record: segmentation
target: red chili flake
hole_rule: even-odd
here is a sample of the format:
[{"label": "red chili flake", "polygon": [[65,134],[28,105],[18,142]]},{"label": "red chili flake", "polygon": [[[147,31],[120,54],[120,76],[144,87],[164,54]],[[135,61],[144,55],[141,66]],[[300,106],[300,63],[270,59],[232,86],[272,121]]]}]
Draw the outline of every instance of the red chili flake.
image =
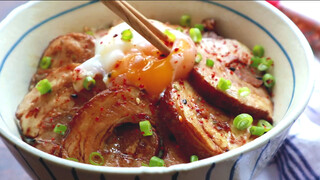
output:
[{"label": "red chili flake", "polygon": [[49,122],[53,122],[53,118],[51,118],[50,117]]},{"label": "red chili flake", "polygon": [[230,71],[230,74],[233,75],[235,73],[232,71]]},{"label": "red chili flake", "polygon": [[180,85],[184,85],[184,82],[180,80],[179,83]]},{"label": "red chili flake", "polygon": [[214,78],[214,81],[218,81],[217,77],[215,80]]},{"label": "red chili flake", "polygon": [[121,96],[124,101],[127,99],[123,94]]},{"label": "red chili flake", "polygon": [[227,44],[226,43],[225,39],[223,42],[223,45]]},{"label": "red chili flake", "polygon": [[51,126],[53,130],[55,127],[55,125],[53,124]]},{"label": "red chili flake", "polygon": [[95,120],[97,123],[99,121],[99,117],[96,117]]},{"label": "red chili flake", "polygon": [[100,44],[103,44],[103,41],[101,41]]},{"label": "red chili flake", "polygon": [[235,49],[233,52],[235,55],[238,51],[238,49]]},{"label": "red chili flake", "polygon": [[139,82],[141,79],[141,77],[139,77],[138,80]]},{"label": "red chili flake", "polygon": [[114,38],[118,36],[118,34],[116,34],[112,37]]},{"label": "red chili flake", "polygon": [[203,121],[201,120],[199,120],[199,123],[203,124]]},{"label": "red chili flake", "polygon": [[193,68],[197,71],[200,69],[198,68]]},{"label": "red chili flake", "polygon": [[144,88],[144,86],[145,85],[141,84],[140,83],[139,88]]},{"label": "red chili flake", "polygon": [[171,101],[170,100],[169,105],[173,106],[175,104]]},{"label": "red chili flake", "polygon": [[139,113],[138,115],[137,113],[137,118],[142,119],[149,119],[149,117],[144,113]]},{"label": "red chili flake", "polygon": [[175,48],[174,50],[175,52],[179,51],[179,48]]},{"label": "red chili flake", "polygon": [[54,141],[55,139],[56,138],[52,137],[51,140]]},{"label": "red chili flake", "polygon": [[146,132],[141,132],[142,135],[146,134],[144,133]]},{"label": "red chili flake", "polygon": [[212,80],[215,76],[215,72],[213,72],[211,76]]},{"label": "red chili flake", "polygon": [[219,58],[217,58],[217,61],[221,62],[223,61]]},{"label": "red chili flake", "polygon": [[100,111],[103,111],[105,109],[102,107],[101,106]]},{"label": "red chili flake", "polygon": [[232,45],[236,48],[238,48],[238,45],[234,44]]},{"label": "red chili flake", "polygon": [[183,68],[184,69],[187,67],[184,65]]},{"label": "red chili flake", "polygon": [[210,54],[212,52],[208,51],[210,50],[204,49],[206,53]]},{"label": "red chili flake", "polygon": [[119,63],[116,63],[115,68],[117,68],[121,65]]},{"label": "red chili flake", "polygon": [[173,62],[176,64],[179,62],[177,61]]}]

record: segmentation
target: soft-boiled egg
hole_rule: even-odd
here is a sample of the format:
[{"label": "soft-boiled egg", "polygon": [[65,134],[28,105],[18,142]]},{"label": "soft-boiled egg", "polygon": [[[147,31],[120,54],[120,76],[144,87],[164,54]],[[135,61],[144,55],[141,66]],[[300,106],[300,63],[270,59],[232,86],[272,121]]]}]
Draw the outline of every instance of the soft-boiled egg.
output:
[{"label": "soft-boiled egg", "polygon": [[[190,37],[185,34],[157,21],[150,21],[163,32],[167,30],[175,35],[175,40],[171,44],[171,52],[167,57],[162,57],[161,52],[152,45],[128,25],[126,23],[122,23],[111,28],[107,34],[96,40],[96,45],[95,56],[77,67],[74,71],[73,75],[74,83],[74,87],[77,92],[83,89],[83,79],[88,76],[93,77],[98,74],[103,75],[103,79],[106,84],[116,77],[121,76],[126,79],[126,83],[144,89],[149,94],[153,96],[158,96],[172,81],[185,78],[193,68],[196,55],[196,49],[194,44]],[[133,36],[130,41],[123,40],[121,33],[127,29],[131,30]]]}]

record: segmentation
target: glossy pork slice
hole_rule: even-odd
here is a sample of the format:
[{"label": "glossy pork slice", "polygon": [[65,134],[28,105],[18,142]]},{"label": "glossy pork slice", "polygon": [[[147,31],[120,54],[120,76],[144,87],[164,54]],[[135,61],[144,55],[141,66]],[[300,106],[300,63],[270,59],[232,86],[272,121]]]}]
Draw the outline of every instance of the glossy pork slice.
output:
[{"label": "glossy pork slice", "polygon": [[[200,63],[196,65],[191,73],[190,77],[190,81],[194,88],[211,103],[225,110],[235,114],[243,113],[247,113],[258,119],[264,119],[272,121],[273,105],[268,93],[264,87],[256,87],[249,83],[244,80],[229,68],[226,64],[230,62],[229,56],[217,56],[222,49],[216,48],[213,45],[209,53],[208,50],[205,46],[198,45],[198,52],[202,54],[203,59]],[[221,77],[232,82],[231,87],[225,91],[221,91],[216,87]],[[251,92],[248,96],[242,97],[238,94],[239,89],[245,87],[249,88]],[[206,65],[206,59],[210,59],[214,61],[214,66],[210,67]],[[227,49],[222,50],[227,52]],[[241,59],[240,57],[235,59]]]},{"label": "glossy pork slice", "polygon": [[152,136],[144,136],[142,135],[138,124],[127,123],[115,128],[112,133],[106,141],[106,145],[103,149],[106,164],[106,166],[121,167],[140,167],[142,163],[149,164],[149,160],[150,160],[152,156],[156,156],[158,153],[159,142],[159,138],[157,134],[154,129]]},{"label": "glossy pork slice", "polygon": [[105,151],[106,141],[112,133],[115,127],[119,126],[125,123],[129,123],[136,124],[143,120],[149,120],[154,125],[153,113],[154,111],[150,102],[145,93],[136,88],[123,86],[125,87],[116,87],[113,89],[108,89],[95,96],[78,111],[76,116],[73,119],[69,127],[69,133],[63,143],[64,150],[63,157],[69,157],[76,158],[81,162],[89,163],[89,155],[93,152],[100,152],[107,160],[108,151]]},{"label": "glossy pork slice", "polygon": [[[160,142],[161,147],[160,150],[159,155],[164,161],[166,166],[171,166],[177,164],[187,163],[190,162],[190,157],[189,157],[184,153],[185,147],[179,145],[174,136],[171,132],[166,123],[164,123],[161,119],[157,118],[156,124],[157,130],[160,136]],[[161,116],[159,113],[163,113],[164,112],[160,111],[157,113]]]},{"label": "glossy pork slice", "polygon": [[97,83],[95,87],[90,91],[85,90],[78,93],[73,89],[72,76],[73,69],[79,65],[74,63],[56,69],[46,77],[52,85],[52,92],[42,95],[40,93],[36,88],[33,88],[24,98],[17,109],[16,116],[20,121],[21,130],[23,135],[30,138],[35,138],[37,147],[39,145],[40,149],[50,153],[53,147],[61,141],[62,136],[52,131],[57,123],[66,125],[72,118],[78,108],[79,108],[93,96],[106,88],[102,80],[102,77],[95,77]]},{"label": "glossy pork slice", "polygon": [[187,81],[181,81],[179,82],[175,82],[166,90],[163,98],[160,103],[161,117],[162,121],[164,121],[170,129],[178,142],[188,156],[195,155],[199,156],[201,159],[223,153],[240,146],[251,140],[250,134],[247,130],[241,131],[237,130],[233,125],[233,116],[225,114],[224,112],[217,108],[208,104],[190,85]]},{"label": "glossy pork slice", "polygon": [[87,60],[94,56],[95,50],[95,45],[93,36],[88,35],[84,33],[71,33],[64,35],[60,36],[52,40],[44,52],[42,57],[47,56],[52,58],[50,67],[47,69],[41,69],[40,66],[31,81],[31,88],[40,80],[45,78],[50,72],[56,68],[72,63],[82,63]]},{"label": "glossy pork slice", "polygon": [[252,53],[248,48],[237,40],[229,39],[224,39],[223,37],[219,36],[214,32],[205,32],[203,35],[203,40],[197,44],[197,50],[202,51],[211,58],[215,59],[220,62],[224,66],[234,70],[237,76],[241,79],[255,87],[260,87],[264,81],[256,78],[261,76],[261,73],[249,66],[251,62]]}]

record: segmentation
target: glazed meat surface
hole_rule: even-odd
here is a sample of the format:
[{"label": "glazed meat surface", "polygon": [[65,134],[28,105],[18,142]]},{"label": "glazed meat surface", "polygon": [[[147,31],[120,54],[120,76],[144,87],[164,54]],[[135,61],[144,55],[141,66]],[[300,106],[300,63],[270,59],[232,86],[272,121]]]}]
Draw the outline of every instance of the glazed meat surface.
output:
[{"label": "glazed meat surface", "polygon": [[52,58],[51,66],[47,69],[43,69],[39,68],[36,73],[33,77],[31,81],[31,88],[39,81],[47,76],[50,72],[56,68],[72,63],[82,63],[87,60],[94,56],[95,46],[93,37],[84,33],[71,33],[64,35],[60,36],[51,41],[41,57],[47,56]]},{"label": "glazed meat surface", "polygon": [[159,145],[159,138],[156,132],[154,131],[152,136],[143,136],[140,131],[138,124],[127,123],[120,126],[114,129],[112,133],[106,141],[106,144],[104,148],[104,154],[106,163],[105,166],[122,167],[140,167],[142,163],[148,164],[151,157],[158,155]]},{"label": "glazed meat surface", "polygon": [[[89,163],[89,155],[93,152],[100,152],[105,159],[110,160],[109,165],[113,161],[108,154],[112,148],[110,144],[106,146],[106,141],[112,133],[115,127],[125,123],[129,123],[136,124],[143,120],[148,120],[154,125],[153,111],[152,106],[145,94],[137,88],[129,87],[120,87],[122,88],[108,89],[95,96],[78,111],[77,114],[69,125],[70,127],[68,135],[62,144],[65,150],[64,156],[69,157],[76,158],[81,162]],[[158,147],[157,138],[156,133],[153,137],[142,137],[150,140],[151,150],[143,152],[139,152],[139,147],[137,150],[137,144],[132,147],[128,156],[134,154],[137,159],[145,160],[141,153],[148,153],[143,155],[149,158],[155,155]],[[143,141],[138,139],[132,140],[138,143]],[[107,142],[115,144],[118,142],[111,140]],[[106,148],[110,150],[105,150]]]},{"label": "glazed meat surface", "polygon": [[185,152],[188,156],[197,155],[201,158],[204,158],[223,153],[240,146],[250,141],[250,133],[246,131],[238,131],[233,125],[233,116],[228,115],[219,109],[213,106],[211,106],[203,99],[196,92],[189,84],[187,81],[180,81],[172,84],[166,91],[160,105],[162,119],[167,125],[176,138],[179,144],[183,147]]},{"label": "glazed meat surface", "polygon": [[[250,75],[241,73],[241,71],[252,74],[243,68],[249,68],[244,64],[248,64],[251,57],[250,51],[243,47],[232,50],[236,47],[240,47],[240,44],[233,40],[221,40],[212,38],[210,39],[206,39],[197,46],[198,52],[202,54],[203,60],[195,66],[189,78],[191,83],[200,94],[211,103],[216,106],[224,109],[224,110],[234,114],[247,113],[251,114],[254,118],[272,121],[273,105],[268,93],[264,87],[256,87],[251,84],[255,83],[247,83],[241,75],[248,77],[250,82]],[[225,91],[222,91],[217,88],[218,81],[222,78],[232,81],[231,88]],[[243,87],[248,87],[252,93],[245,97],[239,97],[238,90]],[[229,64],[239,62],[236,68],[240,68],[238,75],[230,69]],[[207,58],[214,60],[214,67],[207,67],[206,62]],[[234,48],[227,48],[231,46]],[[218,43],[214,41],[220,41]]]},{"label": "glazed meat surface", "polygon": [[[43,95],[34,87],[24,98],[17,109],[16,116],[20,121],[20,124],[23,135],[27,137],[36,139],[36,146],[45,151],[51,153],[52,145],[59,144],[62,137],[56,133],[53,132],[54,126],[58,123],[66,125],[70,122],[77,109],[80,107],[92,97],[99,92],[106,88],[104,84],[97,76],[97,86],[91,91],[83,91],[78,93],[73,89],[72,78],[72,70],[79,65],[74,63],[56,69],[46,77],[52,85],[52,92]],[[54,144],[49,145],[50,143]]]}]

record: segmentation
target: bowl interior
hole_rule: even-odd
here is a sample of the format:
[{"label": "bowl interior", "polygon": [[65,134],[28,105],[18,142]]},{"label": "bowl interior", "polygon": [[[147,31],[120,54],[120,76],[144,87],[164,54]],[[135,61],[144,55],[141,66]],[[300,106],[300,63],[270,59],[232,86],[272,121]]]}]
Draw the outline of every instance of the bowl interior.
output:
[{"label": "bowl interior", "polygon": [[[263,143],[290,125],[303,109],[311,92],[311,84],[310,69],[308,60],[313,58],[311,51],[302,35],[294,25],[279,12],[263,2],[231,2],[185,1],[181,4],[181,1],[167,3],[155,1],[151,2],[140,1],[134,2],[129,2],[149,18],[177,24],[181,15],[190,13],[193,23],[199,23],[203,18],[212,17],[217,21],[217,31],[224,37],[236,39],[251,48],[257,44],[264,45],[266,55],[274,60],[275,65],[271,73],[275,75],[277,83],[274,89],[274,119],[276,127],[262,138],[257,139],[237,151],[231,151],[213,158],[213,160],[220,160],[227,157],[231,157],[234,152],[238,154],[242,151],[249,150]],[[84,26],[95,27],[101,27],[109,25],[113,20],[118,18],[99,2],[95,1],[87,2],[56,2],[32,2],[14,11],[0,26],[0,39],[6,39],[0,42],[1,49],[0,54],[0,85],[1,89],[0,97],[1,101],[0,106],[0,134],[22,146],[25,142],[21,142],[15,119],[15,112],[19,103],[27,92],[30,80],[35,71],[42,53],[50,41],[57,36],[71,32],[81,32]],[[32,151],[39,151],[32,148]]]}]

